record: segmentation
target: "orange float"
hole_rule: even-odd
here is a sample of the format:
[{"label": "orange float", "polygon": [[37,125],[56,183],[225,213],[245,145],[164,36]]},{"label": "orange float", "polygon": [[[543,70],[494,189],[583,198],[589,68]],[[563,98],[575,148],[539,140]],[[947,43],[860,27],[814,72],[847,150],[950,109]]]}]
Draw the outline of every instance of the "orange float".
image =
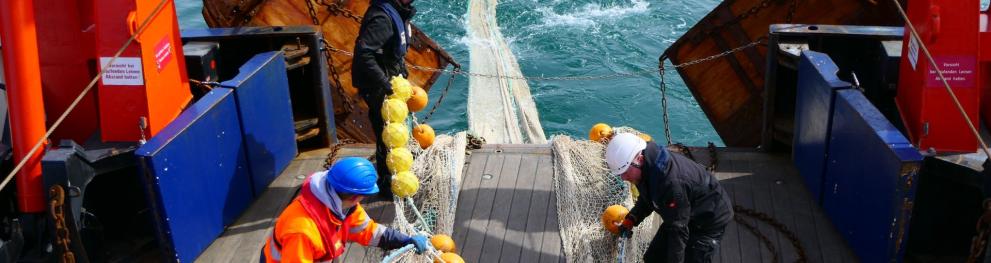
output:
[{"label": "orange float", "polygon": [[413,137],[418,143],[422,149],[426,149],[431,146],[434,142],[435,138],[435,133],[431,126],[425,124],[421,124],[416,126],[413,130]]},{"label": "orange float", "polygon": [[612,129],[609,125],[602,123],[598,123],[591,128],[589,132],[589,140],[597,142],[603,142],[604,139],[609,138],[612,134]]},{"label": "orange float", "polygon": [[428,95],[426,91],[420,87],[416,86],[413,86],[412,91],[412,95],[407,101],[408,110],[411,112],[418,112],[422,110],[427,107],[428,101]]},{"label": "orange float", "polygon": [[456,246],[454,240],[450,236],[442,234],[437,234],[430,237],[430,241],[434,248],[442,252],[448,252],[452,253],[456,251]]},{"label": "orange float", "polygon": [[613,205],[606,208],[602,215],[602,223],[605,228],[610,232],[616,234],[619,232],[618,226],[622,223],[626,216],[629,212],[629,210],[623,206],[619,205]]}]

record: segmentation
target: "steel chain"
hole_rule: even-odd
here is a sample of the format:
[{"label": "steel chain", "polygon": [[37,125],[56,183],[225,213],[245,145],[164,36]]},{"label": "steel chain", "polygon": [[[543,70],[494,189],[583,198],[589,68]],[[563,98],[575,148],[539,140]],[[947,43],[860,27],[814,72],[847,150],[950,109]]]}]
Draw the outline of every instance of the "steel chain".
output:
[{"label": "steel chain", "polygon": [[773,0],[763,0],[758,4],[752,7],[745,12],[730,20],[726,22],[712,27],[706,30],[701,34],[697,35],[700,37],[706,37],[711,35],[716,32],[721,30],[726,27],[738,24],[741,21],[752,16],[757,14],[762,10],[770,6]]},{"label": "steel chain", "polygon": [[75,263],[75,257],[70,248],[71,239],[70,238],[69,228],[66,226],[64,210],[63,206],[65,197],[65,192],[61,185],[55,185],[50,188],[49,194],[51,199],[49,204],[50,206],[50,211],[54,220],[55,232],[56,236],[55,240],[57,245],[61,246],[62,252],[60,259],[62,263]]},{"label": "steel chain", "polygon": [[[355,15],[350,9],[343,7],[341,0],[318,0],[318,4],[326,7],[328,12],[335,15],[344,17],[349,18],[355,22],[360,24],[362,20],[362,16]],[[332,3],[328,3],[325,1],[332,1]]]},{"label": "steel chain", "polygon": [[[428,121],[432,116],[443,101],[447,94],[454,81],[457,74],[454,74],[449,77],[447,84],[436,102],[432,107],[423,121],[424,123]],[[460,72],[460,67],[456,66],[453,72]]]},{"label": "steel chain", "polygon": [[[734,216],[734,220],[739,224],[758,237],[762,243],[764,243],[771,255],[773,255],[771,263],[779,263],[779,254],[776,248],[770,238],[760,232],[756,225],[744,219],[739,213]],[[736,209],[736,207],[733,208]]]},{"label": "steel chain", "polygon": [[315,25],[319,27],[320,26],[320,22],[318,18],[317,13],[313,5],[312,0],[303,0],[306,4],[308,11],[308,13],[311,19],[311,22]]},{"label": "steel chain", "polygon": [[[332,79],[337,87],[338,91],[340,95],[343,99],[346,105],[349,112],[353,111],[355,107],[354,102],[350,96],[348,96],[340,80],[339,72],[337,70],[334,64],[334,60],[329,48],[324,48],[323,50],[327,59],[328,67],[330,70]],[[325,39],[321,38],[321,42],[323,43],[324,47],[330,47],[331,45]]]},{"label": "steel chain", "polygon": [[[744,221],[740,217],[740,215],[751,217],[771,226],[784,235],[789,241],[794,248],[798,257],[794,262],[808,262],[807,254],[800,240],[795,233],[791,231],[783,224],[765,213],[737,205],[734,205],[734,211],[737,215],[735,218],[737,222]],[[761,232],[754,232],[763,239],[766,238]]]},{"label": "steel chain", "polygon": [[[786,226],[769,215],[765,213],[737,205],[733,205],[733,209],[736,214],[733,219],[742,225],[764,242],[775,257],[773,262],[778,262],[777,258],[780,256],[768,237],[764,234],[754,225],[744,219],[740,216],[747,216],[758,220],[772,227],[777,231],[785,236],[794,248],[798,257],[795,262],[807,262],[807,254],[800,240],[795,233],[789,230]],[[717,148],[714,143],[709,142],[708,147],[710,158],[710,162],[706,167],[710,172],[714,172],[718,164],[717,153]],[[674,144],[675,147],[690,159],[698,163],[691,152],[690,148],[682,144]]]},{"label": "steel chain", "polygon": [[329,169],[337,159],[339,150],[348,145],[359,143],[352,139],[341,139],[338,143],[331,147],[330,153],[328,155],[325,161],[324,168]]},{"label": "steel chain", "polygon": [[789,11],[786,17],[786,23],[791,24],[793,21],[796,11],[797,13],[797,8],[798,0],[792,0],[790,5],[789,7]]},{"label": "steel chain", "polygon": [[662,111],[664,134],[668,145],[672,144],[672,137],[669,123],[669,119],[667,99],[666,93],[667,91],[667,87],[665,77],[665,70],[664,57],[662,56],[659,63],[660,84],[661,92]]},{"label": "steel chain", "polygon": [[[406,63],[408,67],[417,70],[428,72],[437,72],[455,75],[462,75],[472,77],[494,78],[515,80],[532,81],[565,81],[588,80],[595,80],[612,79],[630,77],[637,77],[652,74],[656,71],[653,69],[644,69],[636,71],[603,75],[589,76],[555,76],[551,77],[539,76],[511,76],[492,74],[474,73],[457,69],[450,70],[446,69],[433,68]],[[672,68],[680,68],[687,67],[719,59],[740,51],[760,45],[765,44],[765,38],[763,37],[755,41],[717,54],[673,66]],[[326,47],[327,50],[353,57],[353,53],[348,51],[336,48],[328,44]]]},{"label": "steel chain", "polygon": [[984,253],[987,246],[988,237],[991,237],[991,199],[985,199],[984,203],[984,214],[977,220],[976,229],[976,233],[972,240],[969,257],[965,261],[968,263],[978,262],[977,261]]},{"label": "steel chain", "polygon": [[[340,80],[340,77],[334,62],[333,54],[331,52],[332,46],[323,38],[319,39],[324,46],[322,50],[327,60],[328,67],[331,72],[331,78],[337,88],[340,95],[345,103],[346,108],[348,112],[354,112],[355,104],[350,96],[348,96]],[[306,4],[312,22],[315,26],[320,27],[322,32],[322,27],[316,11],[311,0],[304,0]]]}]

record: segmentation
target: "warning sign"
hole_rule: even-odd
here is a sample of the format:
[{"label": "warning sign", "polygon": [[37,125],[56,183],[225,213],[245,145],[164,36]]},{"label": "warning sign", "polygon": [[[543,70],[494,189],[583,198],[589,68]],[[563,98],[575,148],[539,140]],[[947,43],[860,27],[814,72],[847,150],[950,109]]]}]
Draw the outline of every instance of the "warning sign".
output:
[{"label": "warning sign", "polygon": [[[139,86],[144,84],[143,74],[141,60],[139,57],[118,57],[104,72],[101,78],[103,85],[124,85]],[[111,59],[110,57],[100,57],[100,66],[106,65]]]},{"label": "warning sign", "polygon": [[173,55],[172,46],[169,40],[169,36],[164,36],[155,47],[155,56],[157,71],[160,72],[171,62]]},{"label": "warning sign", "polygon": [[908,57],[913,70],[917,70],[916,69],[918,58],[919,46],[917,40],[914,36],[914,33],[910,39],[908,47]]},{"label": "warning sign", "polygon": [[[974,87],[976,75],[976,58],[972,56],[937,56],[935,60],[950,86],[954,88]],[[926,82],[926,85],[930,87],[943,87],[943,83],[935,69],[930,69]]]}]

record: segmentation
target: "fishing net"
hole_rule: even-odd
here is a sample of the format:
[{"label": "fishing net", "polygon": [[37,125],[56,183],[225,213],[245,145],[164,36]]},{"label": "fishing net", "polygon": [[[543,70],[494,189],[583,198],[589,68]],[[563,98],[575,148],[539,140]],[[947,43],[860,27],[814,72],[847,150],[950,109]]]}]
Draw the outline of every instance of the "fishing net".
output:
[{"label": "fishing net", "polygon": [[526,80],[520,77],[522,73],[515,57],[500,31],[497,22],[497,0],[473,0],[469,2],[467,30],[472,43],[469,45],[470,67],[473,74],[469,76],[468,111],[469,129],[477,133],[492,143],[517,144],[545,144],[547,140],[540,123],[537,109]]},{"label": "fishing net", "polygon": [[[624,242],[623,248],[620,252],[620,239],[615,235],[607,231],[602,225],[600,216],[606,207],[617,203],[631,209],[634,201],[628,183],[615,176],[610,175],[603,158],[605,149],[605,144],[584,140],[576,140],[566,136],[556,136],[551,139],[553,150],[555,175],[554,184],[557,197],[557,205],[563,249],[567,262],[616,262],[622,254],[624,262],[642,262],[642,257],[655,233],[661,219],[655,215],[651,215],[633,230],[633,236]],[[621,127],[614,130],[618,132],[640,133],[635,130]]]},{"label": "fishing net", "polygon": [[[432,146],[423,151],[413,139],[407,146],[416,155],[412,170],[421,182],[419,191],[411,198],[416,207],[415,211],[410,205],[408,199],[404,199],[394,196],[395,219],[389,226],[407,234],[422,233],[429,234],[445,234],[450,236],[453,231],[457,200],[460,188],[462,171],[465,160],[465,151],[468,141],[466,132],[462,132],[452,135],[439,135]],[[433,262],[433,255],[417,255],[412,252],[406,252],[396,258],[396,262]],[[377,254],[367,257],[369,262],[380,262],[384,256],[384,252],[380,250],[373,250]]]}]

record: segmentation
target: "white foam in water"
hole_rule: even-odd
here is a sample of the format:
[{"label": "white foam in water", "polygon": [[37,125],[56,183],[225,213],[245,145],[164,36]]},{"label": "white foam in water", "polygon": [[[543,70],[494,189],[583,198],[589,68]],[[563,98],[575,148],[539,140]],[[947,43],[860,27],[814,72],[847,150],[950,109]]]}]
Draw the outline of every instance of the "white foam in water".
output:
[{"label": "white foam in water", "polygon": [[650,3],[640,0],[633,0],[630,5],[622,6],[615,6],[603,7],[599,4],[595,3],[591,3],[587,4],[577,11],[561,14],[556,12],[550,7],[541,7],[536,10],[544,15],[544,22],[543,26],[547,27],[560,26],[570,26],[587,27],[596,25],[600,20],[615,20],[624,18],[630,15],[640,14],[649,11]]}]

